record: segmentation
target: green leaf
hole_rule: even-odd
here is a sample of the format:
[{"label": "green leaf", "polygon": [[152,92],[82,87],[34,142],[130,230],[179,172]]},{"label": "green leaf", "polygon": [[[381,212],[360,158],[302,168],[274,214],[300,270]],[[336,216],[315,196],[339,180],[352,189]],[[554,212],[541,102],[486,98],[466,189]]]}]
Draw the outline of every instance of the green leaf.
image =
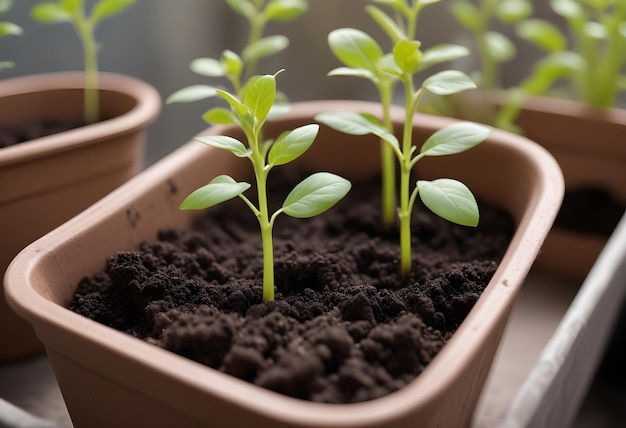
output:
[{"label": "green leaf", "polygon": [[445,62],[452,61],[468,56],[470,53],[469,49],[464,46],[453,44],[441,44],[428,49],[423,52],[420,69],[423,70],[437,64]]},{"label": "green leaf", "polygon": [[293,20],[299,17],[308,10],[308,4],[306,0],[270,0],[266,8],[264,9],[263,14],[268,20],[285,22]]},{"label": "green leaf", "polygon": [[347,194],[351,187],[351,183],[347,180],[343,178],[333,174],[325,172],[319,172],[308,177],[297,185],[289,194],[285,200],[282,207],[283,212],[290,216],[298,218],[307,218],[315,216],[324,212],[333,206]]},{"label": "green leaf", "polygon": [[246,46],[242,53],[242,57],[247,61],[250,61],[274,55],[284,50],[288,46],[289,42],[287,37],[280,35],[276,35],[263,38],[250,45]]},{"label": "green leaf", "polygon": [[469,30],[477,30],[478,26],[481,21],[480,12],[477,7],[470,3],[466,1],[455,1],[450,4],[450,9],[452,13],[459,23]]},{"label": "green leaf", "polygon": [[608,28],[604,25],[598,22],[589,21],[585,23],[583,27],[584,32],[590,37],[599,40],[607,39],[609,34]]},{"label": "green leaf", "polygon": [[419,50],[421,43],[417,41],[401,40],[396,43],[393,49],[393,57],[396,64],[404,73],[411,75],[417,72],[420,68],[422,57],[422,52]]},{"label": "green leaf", "polygon": [[515,46],[508,37],[498,32],[492,31],[488,31],[485,35],[485,41],[489,52],[492,58],[493,58],[498,62],[503,62],[511,60],[515,55],[516,51]]},{"label": "green leaf", "polygon": [[520,23],[517,27],[517,33],[519,37],[530,42],[539,47],[549,52],[555,52],[565,50],[567,42],[566,38],[561,31],[554,25],[548,21],[537,19],[530,19]]},{"label": "green leaf", "polygon": [[62,8],[59,4],[50,2],[46,2],[38,4],[31,9],[31,17],[35,20],[39,22],[46,23],[50,23],[67,22],[72,20],[72,15]]},{"label": "green leaf", "polygon": [[376,81],[377,79],[375,75],[368,70],[360,68],[339,67],[330,71],[327,76],[343,76],[358,77],[367,79],[371,81]]},{"label": "green leaf", "polygon": [[232,177],[225,175],[220,175],[212,180],[210,183],[196,190],[186,197],[180,205],[180,210],[195,210],[208,208],[231,199],[241,194],[251,187],[250,183],[242,182],[236,182]]},{"label": "green leaf", "polygon": [[435,74],[426,79],[423,83],[423,88],[437,95],[449,95],[476,88],[475,82],[466,74],[462,72],[453,70],[447,70]]},{"label": "green leaf", "polygon": [[11,8],[13,4],[13,0],[0,0],[0,14],[4,13],[11,9]]},{"label": "green leaf", "polygon": [[91,19],[94,24],[106,18],[120,13],[126,9],[133,4],[136,0],[100,0],[94,7],[91,14]]},{"label": "green leaf", "polygon": [[236,119],[231,111],[227,109],[219,107],[216,107],[204,113],[202,117],[207,123],[211,124],[228,125],[237,123]]},{"label": "green leaf", "polygon": [[225,69],[220,61],[212,58],[197,58],[190,63],[190,70],[199,75],[211,77],[219,77],[225,75]]},{"label": "green leaf", "polygon": [[448,179],[443,178],[432,181],[418,180],[417,185],[419,191],[419,195],[425,206],[429,208],[435,214],[451,222],[465,226],[477,226],[479,219],[479,212],[477,203],[471,191],[462,183],[456,180]]},{"label": "green leaf", "polygon": [[585,18],[585,12],[582,6],[577,2],[573,0],[552,0],[550,4],[554,12],[569,20],[575,21],[584,20]]},{"label": "green leaf", "polygon": [[83,0],[60,0],[59,2],[62,8],[70,13],[76,13],[80,11],[83,3]]},{"label": "green leaf", "polygon": [[396,137],[392,134],[376,119],[370,116],[348,111],[346,112],[335,112],[321,113],[315,116],[315,120],[335,130],[351,135],[365,135],[372,134],[377,136],[398,149],[399,150],[399,143]]},{"label": "green leaf", "polygon": [[546,56],[537,63],[529,77],[523,81],[521,85],[525,92],[531,95],[536,95],[545,93],[557,80],[570,77],[575,76],[577,72],[585,67],[585,62],[579,54],[569,51],[557,51]]},{"label": "green leaf", "polygon": [[495,12],[497,17],[503,22],[507,24],[513,24],[521,21],[527,18],[532,14],[533,10],[532,4],[527,0],[502,0],[497,3]]},{"label": "green leaf", "polygon": [[270,150],[268,158],[270,164],[275,166],[286,164],[296,159],[306,152],[315,140],[319,130],[319,125],[313,124],[300,127],[294,130],[285,132],[277,138]]},{"label": "green leaf", "polygon": [[491,132],[491,128],[471,122],[460,122],[448,126],[437,131],[428,138],[421,148],[420,153],[424,156],[441,156],[461,153],[477,145],[487,139]]},{"label": "green leaf", "polygon": [[257,11],[253,4],[248,0],[226,0],[226,3],[237,13],[249,19],[254,17],[256,15]]},{"label": "green leaf", "polygon": [[14,67],[14,62],[8,61],[0,61],[0,70],[6,69]]},{"label": "green leaf", "polygon": [[183,102],[192,102],[211,97],[217,95],[217,91],[215,87],[207,85],[192,85],[176,91],[167,98],[166,101],[167,104]]},{"label": "green leaf", "polygon": [[366,11],[378,24],[387,34],[394,43],[402,39],[406,39],[407,38],[404,32],[391,17],[384,12],[378,8],[370,5],[371,6],[366,6]]},{"label": "green leaf", "polygon": [[240,101],[233,95],[221,89],[217,89],[217,94],[227,101],[233,110],[236,115],[243,121],[246,117],[252,114],[251,110]]},{"label": "green leaf", "polygon": [[383,51],[374,39],[362,31],[349,28],[344,28],[329,32],[328,41],[331,50],[336,57],[348,67],[365,69],[377,74],[376,63],[383,55]]},{"label": "green leaf", "polygon": [[243,100],[243,104],[249,108],[256,119],[260,122],[265,121],[273,105],[276,94],[276,78],[272,75],[265,75],[261,76],[255,76],[250,80],[244,89]]},{"label": "green leaf", "polygon": [[246,146],[238,140],[234,138],[227,136],[223,136],[210,136],[198,137],[194,139],[195,141],[217,148],[226,150],[232,153],[238,157],[249,157],[250,152]]},{"label": "green leaf", "polygon": [[224,70],[226,75],[231,76],[238,76],[241,74],[243,67],[243,62],[239,56],[234,52],[230,50],[224,50],[222,54],[220,62]]},{"label": "green leaf", "polygon": [[22,28],[15,24],[10,22],[0,22],[0,37],[2,37],[10,35],[21,35],[23,32]]}]

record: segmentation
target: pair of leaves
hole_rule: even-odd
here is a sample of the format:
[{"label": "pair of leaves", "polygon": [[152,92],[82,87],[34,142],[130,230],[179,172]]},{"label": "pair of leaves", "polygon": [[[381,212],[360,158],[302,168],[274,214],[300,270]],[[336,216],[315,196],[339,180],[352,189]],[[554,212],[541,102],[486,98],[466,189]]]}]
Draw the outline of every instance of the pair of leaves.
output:
[{"label": "pair of leaves", "polygon": [[[314,141],[319,131],[319,126],[315,124],[300,127],[293,130],[282,133],[274,142],[269,150],[268,161],[270,166],[277,166],[287,164],[298,158],[308,150]],[[238,140],[228,136],[206,136],[197,138],[195,140],[207,145],[229,151],[238,157],[251,157],[251,150]]]},{"label": "pair of leaves", "polygon": [[[420,156],[440,156],[458,154],[470,149],[485,140],[491,134],[491,129],[486,126],[471,122],[459,122],[436,131],[423,144],[420,151]],[[397,154],[402,156],[397,138],[387,130],[381,122],[375,117],[354,112],[348,111],[344,112],[321,113],[315,116],[315,120],[335,130],[352,135],[364,135],[371,134],[375,135],[394,147]]]},{"label": "pair of leaves", "polygon": [[[308,4],[306,0],[270,0],[262,11],[262,17],[268,21],[279,21],[284,22],[296,19],[308,10]],[[257,8],[254,3],[249,0],[226,0],[227,4],[237,13],[249,19],[254,19],[260,11]]]},{"label": "pair of leaves", "polygon": [[[333,206],[347,194],[351,187],[350,181],[330,173],[321,172],[311,175],[294,187],[285,200],[280,211],[290,216],[298,218],[309,218],[322,213]],[[190,194],[182,203],[180,208],[186,210],[207,208],[229,200],[240,195],[252,186],[247,182],[236,182],[232,177],[225,175],[220,175],[204,186]]]},{"label": "pair of leaves", "polygon": [[[33,18],[40,22],[46,23],[67,22],[82,19],[84,11],[84,0],[58,0],[58,2],[43,2],[33,7],[31,13]],[[109,17],[120,13],[133,4],[136,0],[101,0],[94,5],[88,19],[94,26],[102,20]]]},{"label": "pair of leaves", "polygon": [[444,44],[433,47],[424,51],[420,51],[420,43],[415,41],[399,40],[396,44],[392,57],[385,55],[382,49],[376,41],[366,33],[360,30],[351,28],[343,28],[332,31],[328,37],[328,43],[333,53],[347,68],[339,68],[332,71],[330,75],[347,75],[363,77],[373,80],[379,79],[385,73],[397,74],[404,71],[412,74],[438,64],[455,60],[469,55],[469,50],[463,46],[451,44]]}]

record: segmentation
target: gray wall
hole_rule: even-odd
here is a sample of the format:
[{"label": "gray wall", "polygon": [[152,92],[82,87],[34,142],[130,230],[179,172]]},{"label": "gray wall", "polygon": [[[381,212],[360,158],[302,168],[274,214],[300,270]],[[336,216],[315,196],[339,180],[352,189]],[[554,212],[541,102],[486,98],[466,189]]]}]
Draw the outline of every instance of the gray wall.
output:
[{"label": "gray wall", "polygon": [[[140,0],[123,14],[103,22],[96,35],[102,46],[99,58],[101,70],[123,73],[141,78],[154,86],[164,98],[180,87],[197,83],[215,83],[192,73],[188,68],[189,61],[204,56],[216,57],[226,48],[239,52],[247,36],[247,28],[243,18],[236,15],[220,0]],[[291,38],[289,49],[276,57],[261,63],[260,72],[272,73],[281,68],[287,69],[279,78],[279,89],[287,93],[292,101],[329,98],[374,99],[375,94],[369,82],[343,77],[326,77],[326,72],[338,65],[327,46],[326,37],[331,30],[341,27],[356,27],[377,36],[381,34],[364,10],[365,0],[310,0],[311,9],[298,20],[290,23],[278,23],[269,28],[269,34],[285,34]],[[1,78],[44,72],[82,69],[81,47],[72,27],[68,24],[39,24],[30,20],[29,9],[38,2],[31,0],[17,0],[15,6],[4,19],[19,23],[26,32],[20,37],[0,39],[0,59],[15,61],[16,67],[1,73]],[[214,104],[212,100],[190,104],[165,105],[156,123],[150,128],[146,163],[151,164],[181,145],[207,126],[199,116]],[[420,38],[425,46],[443,42],[467,42],[446,10],[445,1],[426,8],[421,18]],[[509,66],[505,70],[506,77],[514,80],[524,67]],[[545,2],[540,1],[537,6],[545,9]],[[520,63],[529,63],[525,56]]]}]

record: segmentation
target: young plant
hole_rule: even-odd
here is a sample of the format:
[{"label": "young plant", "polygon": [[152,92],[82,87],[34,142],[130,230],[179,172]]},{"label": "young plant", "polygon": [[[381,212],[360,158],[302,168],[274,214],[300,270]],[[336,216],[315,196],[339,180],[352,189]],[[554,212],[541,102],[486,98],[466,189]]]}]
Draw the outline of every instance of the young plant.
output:
[{"label": "young plant", "polygon": [[85,0],[58,0],[57,2],[49,1],[40,3],[32,8],[31,13],[34,20],[44,23],[51,23],[70,22],[76,31],[83,46],[85,75],[84,108],[84,120],[86,124],[94,123],[100,120],[98,85],[98,64],[97,55],[99,47],[95,39],[95,29],[102,20],[117,14],[128,8],[136,0],[99,0],[92,8],[88,15],[85,9]]},{"label": "young plant", "polygon": [[[387,55],[373,37],[362,31],[350,28],[343,28],[331,32],[327,38],[331,51],[345,66],[330,71],[329,76],[353,76],[370,80],[377,88],[382,109],[383,124],[388,132],[392,131],[390,112],[395,85],[401,80],[397,74],[386,72],[393,64],[393,55],[390,51]],[[394,12],[393,17],[374,5],[366,5],[366,11],[387,35],[392,47],[401,40],[414,40],[419,14],[424,7],[436,3],[441,0],[372,0],[373,2],[390,7]],[[390,228],[394,225],[396,216],[396,171],[393,151],[388,144],[381,143],[382,221],[385,228]],[[469,51],[464,47],[456,45],[440,45],[426,51],[422,63],[424,68],[437,63],[448,61],[467,55]]]},{"label": "young plant", "polygon": [[[491,132],[488,127],[468,122],[455,124],[436,132],[418,150],[413,141],[413,116],[425,91],[438,95],[449,95],[477,87],[475,83],[463,72],[448,70],[437,73],[425,79],[417,89],[414,82],[415,74],[449,56],[454,56],[455,48],[422,52],[420,41],[401,39],[394,46],[391,58],[384,58],[380,50],[360,47],[356,50],[368,52],[370,63],[377,64],[381,72],[390,74],[399,80],[404,87],[405,99],[405,117],[402,137],[400,142],[384,123],[372,116],[352,112],[324,113],[316,116],[316,120],[339,131],[354,135],[373,134],[380,138],[396,156],[400,167],[400,203],[397,213],[400,224],[401,274],[406,279],[411,273],[411,214],[418,195],[426,206],[436,214],[450,221],[467,226],[477,226],[479,217],[478,206],[470,190],[462,183],[453,179],[418,180],[411,191],[411,171],[423,157],[449,155],[463,152],[485,140]],[[335,41],[335,49],[340,48],[348,52],[355,50],[354,46],[363,46],[361,33],[347,33],[341,43]],[[356,37],[346,37],[351,34]]]},{"label": "young plant", "polygon": [[[615,105],[619,93],[626,88],[626,75],[623,68],[626,63],[626,3],[621,0],[552,0],[550,4],[553,11],[566,21],[569,34],[564,33],[556,26],[548,21],[537,19],[529,19],[519,25],[517,35],[546,51],[546,56],[537,63],[532,72],[520,85],[521,90],[513,107],[517,107],[523,95],[534,95],[546,93],[558,80],[564,80],[568,83],[569,95],[589,106],[597,108],[608,108]],[[572,43],[568,49],[568,39]]]},{"label": "young plant", "polygon": [[[277,54],[285,49],[289,43],[288,38],[283,35],[263,36],[267,25],[271,22],[285,22],[295,20],[309,9],[307,0],[225,0],[233,10],[247,19],[249,26],[249,36],[247,42],[240,55],[230,50],[224,50],[219,59],[209,58],[197,58],[190,63],[190,70],[199,75],[209,77],[225,77],[232,86],[235,95],[240,95],[243,88],[243,83],[256,73],[258,60]],[[217,95],[216,87],[204,84],[197,84],[180,89],[168,97],[166,103],[191,102],[213,97]]]},{"label": "young plant", "polygon": [[[11,22],[4,21],[0,23],[0,38],[5,37],[11,35],[22,35],[22,28],[15,24]],[[14,0],[0,0],[0,14],[6,13],[12,6]],[[7,68],[12,68],[14,65],[14,63],[10,61],[0,61],[0,70]]]},{"label": "young plant", "polygon": [[[492,115],[491,123],[500,128],[522,132],[514,123],[527,96],[547,94],[559,81],[567,82],[569,96],[592,107],[607,108],[615,105],[617,96],[626,86],[626,76],[623,71],[626,60],[626,3],[618,0],[554,0],[550,2],[551,9],[565,21],[570,34],[563,33],[559,27],[548,21],[531,17],[532,6],[528,0],[481,0],[475,5],[469,0],[456,0],[452,5],[452,11],[462,25],[473,32],[481,57],[480,87],[487,90],[501,89],[501,84],[496,76],[496,68],[502,62],[515,56],[514,45],[500,34],[487,30],[489,24],[496,20],[513,26],[517,36],[533,44],[546,52],[546,56],[539,60],[526,77],[517,85],[506,89],[503,107]],[[571,39],[571,48],[567,46]]]},{"label": "young plant", "polygon": [[479,87],[486,90],[500,89],[501,83],[499,76],[499,68],[502,63],[512,60],[516,54],[515,44],[504,34],[494,28],[495,24],[514,25],[530,16],[533,11],[532,5],[529,0],[453,0],[450,4],[450,8],[456,20],[472,34],[479,58],[480,70],[473,76]]},{"label": "young plant", "polygon": [[315,216],[327,210],[345,196],[351,187],[350,181],[330,173],[322,172],[313,174],[294,187],[277,211],[270,214],[267,197],[267,180],[269,172],[275,167],[292,162],[306,152],[316,138],[319,126],[315,124],[306,125],[283,133],[274,140],[261,141],[262,130],[276,97],[276,75],[264,75],[251,78],[241,90],[241,98],[223,90],[217,89],[217,94],[229,103],[231,109],[215,108],[206,113],[204,117],[208,121],[223,124],[235,124],[241,127],[247,140],[247,144],[229,136],[210,136],[200,137],[195,140],[204,144],[226,150],[238,157],[248,158],[252,165],[256,181],[257,195],[257,205],[242,193],[252,186],[246,182],[237,182],[231,176],[221,175],[215,178],[208,184],[191,193],[181,204],[180,209],[204,209],[238,196],[242,199],[258,219],[261,231],[263,254],[263,301],[274,301],[274,267],[272,231],[276,218],[282,213],[298,218],[306,218]]}]

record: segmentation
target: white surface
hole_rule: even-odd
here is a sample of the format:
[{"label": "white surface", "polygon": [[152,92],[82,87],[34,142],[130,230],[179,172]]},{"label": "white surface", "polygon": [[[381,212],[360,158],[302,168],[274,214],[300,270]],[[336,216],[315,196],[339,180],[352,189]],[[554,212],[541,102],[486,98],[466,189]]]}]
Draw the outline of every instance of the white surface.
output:
[{"label": "white surface", "polygon": [[624,284],[626,277],[626,215],[617,227],[583,283],[579,292],[553,336],[541,354],[538,362],[524,382],[499,426],[505,428],[570,426],[574,419],[591,383],[622,305],[626,291]]}]

